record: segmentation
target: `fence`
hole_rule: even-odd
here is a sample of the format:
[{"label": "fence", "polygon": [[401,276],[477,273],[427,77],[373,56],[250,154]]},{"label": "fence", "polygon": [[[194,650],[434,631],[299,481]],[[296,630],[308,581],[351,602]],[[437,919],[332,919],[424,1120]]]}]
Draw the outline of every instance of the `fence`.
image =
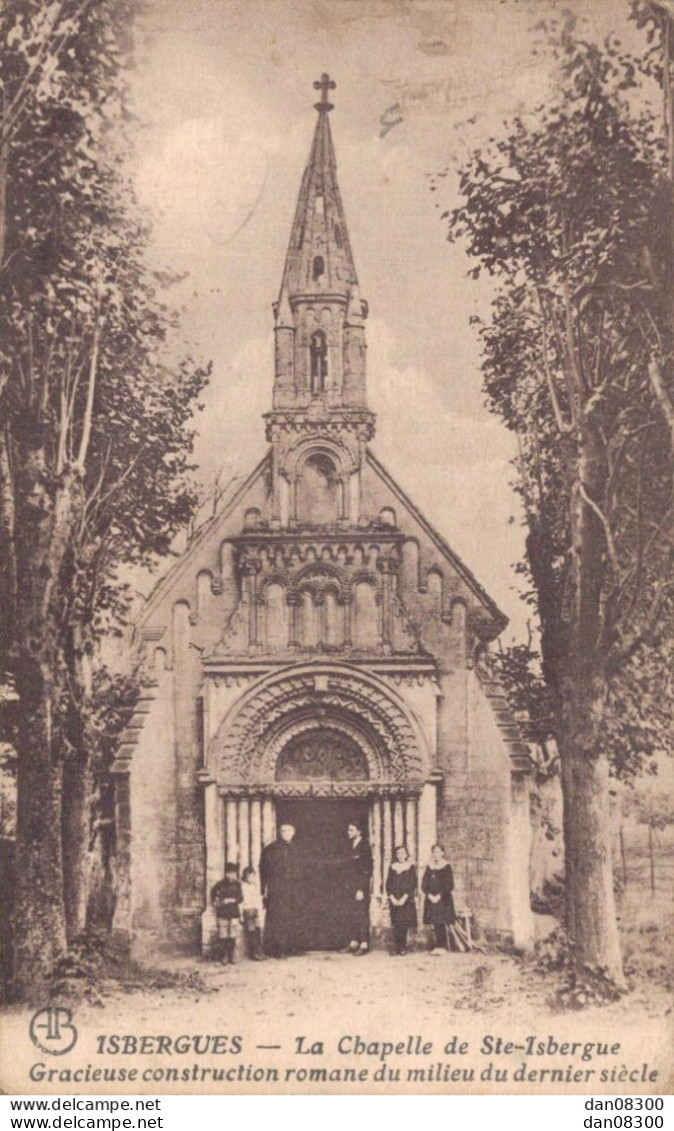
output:
[{"label": "fence", "polygon": [[657,827],[629,820],[621,823],[615,831],[612,844],[614,872],[626,890],[638,888],[644,896],[666,896],[674,898],[674,826]]}]

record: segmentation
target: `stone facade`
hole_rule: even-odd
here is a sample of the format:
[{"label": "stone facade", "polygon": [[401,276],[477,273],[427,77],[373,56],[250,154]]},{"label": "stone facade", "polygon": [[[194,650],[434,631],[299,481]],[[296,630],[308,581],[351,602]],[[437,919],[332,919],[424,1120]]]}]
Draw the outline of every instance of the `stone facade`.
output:
[{"label": "stone facade", "polygon": [[444,843],[456,874],[458,907],[470,911],[479,926],[527,946],[532,931],[528,895],[528,755],[490,670],[487,649],[506,621],[476,580],[380,464],[370,448],[376,421],[366,402],[366,303],[361,299],[337,178],[325,95],[300,191],[275,318],[276,366],[271,410],[265,418],[269,452],[247,480],[231,491],[220,512],[152,594],[138,627],[152,679],[116,761],[119,896],[114,926],[141,952],[163,947],[193,951],[209,949],[215,928],[206,895],[228,861],[257,864],[262,846],[274,837],[278,815],[291,816],[309,839],[329,827],[331,836],[355,817],[367,824],[375,860],[371,911],[374,926],[386,926],[385,875],[395,845],[404,841],[422,867],[436,838]]}]

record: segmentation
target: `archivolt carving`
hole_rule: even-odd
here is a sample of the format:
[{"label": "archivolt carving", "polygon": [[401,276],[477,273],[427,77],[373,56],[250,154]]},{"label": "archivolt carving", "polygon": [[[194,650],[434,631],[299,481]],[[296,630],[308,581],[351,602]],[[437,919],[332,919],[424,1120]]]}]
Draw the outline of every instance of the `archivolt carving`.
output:
[{"label": "archivolt carving", "polygon": [[426,748],[420,727],[392,690],[370,674],[357,672],[344,666],[318,665],[314,667],[303,666],[268,676],[245,694],[224,719],[212,744],[208,762],[220,785],[272,781],[278,755],[299,724],[305,722],[314,727],[323,723],[343,730],[358,742],[367,759],[371,780],[390,783],[423,780]]},{"label": "archivolt carving", "polygon": [[362,726],[343,715],[337,717],[325,706],[316,707],[310,703],[304,710],[300,709],[292,716],[290,723],[285,715],[278,725],[269,729],[263,757],[251,767],[258,780],[271,780],[275,777],[279,758],[288,745],[305,733],[323,727],[344,735],[360,748],[368,768],[368,779],[381,780],[386,777],[387,760],[374,735],[364,733]]},{"label": "archivolt carving", "polygon": [[318,726],[314,725],[303,733],[297,734],[285,744],[276,762],[275,777],[278,782],[327,780],[340,781],[367,781],[369,777],[367,758],[359,743],[348,737],[340,726]]}]

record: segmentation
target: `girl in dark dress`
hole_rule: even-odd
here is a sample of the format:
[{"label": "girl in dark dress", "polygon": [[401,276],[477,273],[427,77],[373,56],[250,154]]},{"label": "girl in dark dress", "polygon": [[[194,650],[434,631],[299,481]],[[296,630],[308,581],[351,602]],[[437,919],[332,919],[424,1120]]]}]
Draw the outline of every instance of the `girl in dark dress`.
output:
[{"label": "girl in dark dress", "polygon": [[447,928],[456,921],[456,917],[453,898],[453,877],[452,870],[445,857],[442,845],[436,844],[431,849],[431,858],[423,876],[422,889],[425,895],[423,919],[424,924],[433,926],[435,934],[435,945],[431,953],[441,954],[450,949],[450,933]]},{"label": "girl in dark dress", "polygon": [[417,892],[417,873],[405,846],[398,846],[394,852],[395,858],[389,869],[386,884],[386,891],[389,898],[391,919],[394,937],[394,955],[403,955],[407,953],[407,934],[409,929],[417,927],[417,916],[415,900]]}]

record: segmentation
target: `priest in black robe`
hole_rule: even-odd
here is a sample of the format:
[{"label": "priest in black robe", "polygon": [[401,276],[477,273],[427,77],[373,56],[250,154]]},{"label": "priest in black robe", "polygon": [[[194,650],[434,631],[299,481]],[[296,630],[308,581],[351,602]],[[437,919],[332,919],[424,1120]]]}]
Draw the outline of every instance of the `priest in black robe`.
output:
[{"label": "priest in black robe", "polygon": [[288,823],[280,825],[278,838],[263,849],[260,860],[260,882],[266,914],[264,929],[264,950],[267,955],[281,958],[302,950],[302,916],[303,874],[301,851],[295,841],[295,827]]}]

